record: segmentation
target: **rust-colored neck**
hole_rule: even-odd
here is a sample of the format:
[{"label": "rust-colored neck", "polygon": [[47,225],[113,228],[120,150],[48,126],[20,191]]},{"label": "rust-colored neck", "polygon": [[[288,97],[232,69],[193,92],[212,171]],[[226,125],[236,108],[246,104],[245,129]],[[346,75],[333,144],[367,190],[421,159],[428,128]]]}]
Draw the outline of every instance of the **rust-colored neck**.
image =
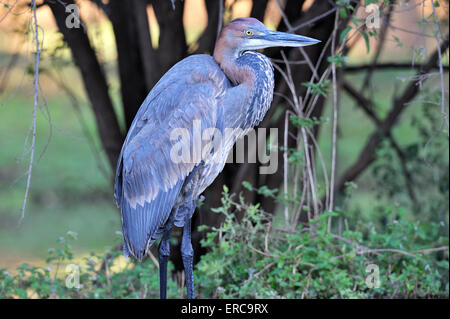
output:
[{"label": "rust-colored neck", "polygon": [[214,58],[231,82],[236,85],[243,84],[249,85],[253,83],[254,79],[254,75],[249,67],[245,65],[240,65],[236,62],[239,57],[239,51],[237,47],[228,41],[228,37],[226,33],[222,32],[219,37],[216,44],[213,56]]}]

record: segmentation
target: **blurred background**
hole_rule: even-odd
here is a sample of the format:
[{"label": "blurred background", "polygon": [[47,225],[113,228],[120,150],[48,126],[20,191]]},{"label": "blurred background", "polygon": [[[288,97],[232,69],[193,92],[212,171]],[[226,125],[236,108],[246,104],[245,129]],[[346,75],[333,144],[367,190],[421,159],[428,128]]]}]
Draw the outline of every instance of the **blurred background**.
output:
[{"label": "blurred background", "polygon": [[[113,166],[128,126],[143,99],[159,78],[175,63],[187,55],[212,52],[218,28],[237,17],[255,16],[269,28],[284,31],[306,24],[295,32],[322,40],[322,45],[304,50],[315,66],[323,50],[326,56],[319,61],[317,71],[322,75],[330,64],[330,45],[326,46],[334,31],[336,11],[339,15],[339,25],[336,37],[338,44],[347,38],[338,72],[339,110],[337,133],[336,186],[335,211],[345,211],[346,219],[338,219],[332,227],[344,227],[342,223],[356,221],[383,227],[392,222],[385,212],[402,210],[406,220],[440,224],[439,234],[448,240],[448,116],[441,113],[441,104],[448,113],[448,1],[347,1],[235,0],[217,1],[193,0],[175,1],[175,10],[169,0],[142,1],[86,0],[75,1],[80,13],[81,28],[61,28],[68,15],[64,8],[73,1],[36,1],[36,16],[40,46],[39,85],[34,162],[24,218],[20,224],[31,151],[35,70],[34,13],[29,1],[0,0],[0,267],[14,274],[23,263],[44,266],[48,250],[56,245],[56,240],[70,231],[78,233],[78,240],[71,245],[76,259],[80,261],[91,253],[114,249],[120,238],[120,215],[113,198]],[[221,205],[220,198],[224,184],[234,193],[242,192],[249,203],[259,203],[264,210],[275,217],[283,215],[283,205],[263,192],[283,189],[283,158],[275,175],[262,178],[254,176],[259,164],[250,164],[241,172],[242,164],[227,165],[225,171],[205,194],[207,200],[196,215],[195,225],[220,225],[224,220],[209,210]],[[328,172],[332,168],[333,92],[329,81],[322,94],[317,95],[317,105],[309,116],[318,122],[311,125]],[[284,129],[284,113],[290,105],[279,96],[289,92],[277,71],[274,104],[262,126]],[[292,71],[298,95],[304,96],[313,73],[307,64],[293,64]],[[370,30],[363,23],[373,11],[365,9],[372,2],[379,8],[381,26]],[[279,49],[263,52],[286,71]],[[295,50],[284,50],[289,61],[304,61],[305,57]],[[199,244],[204,232],[195,232],[194,239],[201,255],[208,250]],[[403,94],[411,83],[420,90],[403,100]],[[381,124],[394,111],[398,113],[386,127]],[[319,182],[318,195],[325,196],[323,182]],[[439,43],[443,45],[440,59],[435,54]],[[323,181],[323,172],[317,168],[317,180]],[[317,155],[313,160],[318,168],[322,164]],[[394,110],[399,99],[405,105]],[[283,145],[283,134],[279,133],[279,145]],[[175,255],[173,261],[176,269],[180,268]],[[242,187],[243,181],[251,183],[252,187]],[[416,76],[426,68],[426,76]],[[443,82],[438,66],[442,64]],[[448,262],[448,251],[442,258]],[[303,220],[308,220],[305,209]]]}]

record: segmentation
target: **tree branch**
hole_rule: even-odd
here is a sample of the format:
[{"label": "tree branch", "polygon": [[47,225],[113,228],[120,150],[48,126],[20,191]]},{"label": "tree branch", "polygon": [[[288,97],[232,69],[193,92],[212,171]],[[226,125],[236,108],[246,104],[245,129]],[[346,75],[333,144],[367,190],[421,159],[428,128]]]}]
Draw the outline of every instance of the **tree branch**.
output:
[{"label": "tree branch", "polygon": [[[417,210],[419,209],[419,204],[413,187],[414,183],[412,175],[407,167],[407,158],[405,154],[389,130],[387,136],[399,159],[402,167],[403,174],[405,178],[405,182],[408,192],[409,196],[413,203],[414,208]],[[352,97],[357,101],[357,105],[363,110],[374,123],[378,126],[382,125],[382,121],[378,117],[373,110],[374,109],[374,105],[373,101],[366,98],[347,82],[344,80],[343,86],[344,90]]]},{"label": "tree branch", "polygon": [[218,18],[220,9],[220,1],[205,1],[208,17],[208,23],[206,28],[203,32],[198,41],[198,47],[195,53],[211,53],[213,52],[216,39],[219,22]]},{"label": "tree branch", "polygon": [[110,17],[111,11],[109,5],[109,3],[104,3],[103,1],[99,0],[89,0],[92,2],[96,4],[105,14],[109,19]]},{"label": "tree branch", "polygon": [[265,14],[266,9],[268,2],[268,0],[253,0],[252,9],[250,15],[250,16],[255,18],[259,20],[259,21],[263,21]]},{"label": "tree branch", "polygon": [[31,2],[32,6],[32,17],[30,21],[31,26],[30,30],[32,33],[36,51],[35,53],[34,70],[34,93],[31,130],[32,132],[32,139],[30,149],[30,157],[29,162],[28,169],[26,173],[27,177],[26,184],[24,199],[21,211],[21,216],[19,220],[19,224],[21,224],[25,216],[25,211],[28,198],[33,168],[35,151],[37,110],[39,106],[39,69],[41,52],[41,48],[39,40],[39,29],[35,5],[35,1],[34,0]]},{"label": "tree branch", "polygon": [[152,46],[152,42],[147,14],[147,10],[148,0],[133,0],[134,4],[134,15],[136,19],[137,38],[139,45],[140,55],[144,71],[146,87],[146,91],[149,92],[157,82],[159,79],[159,73],[154,70],[158,70],[158,62],[156,53]]},{"label": "tree branch", "polygon": [[159,67],[158,78],[160,78],[169,68],[186,56],[187,48],[183,23],[183,18],[184,2],[180,1],[174,10],[170,2],[171,1],[160,0],[156,1],[153,1],[153,6],[160,29],[158,56]]},{"label": "tree branch", "polygon": [[[355,180],[361,173],[375,161],[376,157],[376,150],[385,136],[389,135],[398,118],[404,110],[409,105],[408,103],[416,96],[419,91],[419,87],[415,82],[411,82],[405,89],[400,97],[394,100],[391,110],[384,121],[379,124],[376,131],[372,134],[360,154],[357,160],[344,173],[338,181],[337,185],[337,189],[341,191],[343,190],[346,182]],[[418,73],[419,76],[426,74],[434,67],[435,67],[438,60],[438,50],[436,50],[429,58],[427,63],[423,66],[422,70]],[[442,52],[446,50],[449,44],[448,35],[447,35],[440,48]]]},{"label": "tree branch", "polygon": [[394,0],[388,7],[388,12],[383,18],[384,22],[379,33],[379,38],[377,44],[376,50],[372,61],[371,66],[368,70],[363,83],[362,91],[365,91],[369,84],[374,70],[382,51],[384,47],[385,42],[388,28],[388,23],[390,22],[393,9],[396,1]]},{"label": "tree branch", "polygon": [[[374,71],[384,70],[389,69],[403,69],[420,70],[424,68],[426,66],[423,64],[418,64],[412,65],[408,63],[401,63],[390,62],[386,63],[378,63],[374,65],[373,66]],[[351,73],[364,71],[368,70],[372,68],[372,65],[368,64],[363,65],[346,66],[345,68],[345,72],[347,73]],[[430,70],[436,69],[440,69],[437,65],[433,65]],[[449,68],[449,66],[443,66],[443,69],[448,72]]]}]

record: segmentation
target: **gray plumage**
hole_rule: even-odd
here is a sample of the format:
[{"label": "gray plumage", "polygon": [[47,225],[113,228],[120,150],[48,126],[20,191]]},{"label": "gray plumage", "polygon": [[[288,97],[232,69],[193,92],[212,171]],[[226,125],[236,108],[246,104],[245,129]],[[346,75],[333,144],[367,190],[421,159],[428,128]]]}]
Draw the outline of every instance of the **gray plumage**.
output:
[{"label": "gray plumage", "polygon": [[[238,138],[260,123],[271,104],[274,85],[272,65],[266,56],[249,50],[274,46],[299,46],[317,43],[314,39],[267,30],[263,24],[253,18],[235,19],[223,29],[217,42],[213,57],[208,55],[193,55],[179,62],[166,73],[150,92],[137,113],[122,148],[118,161],[115,182],[115,197],[117,205],[121,209],[124,244],[124,253],[141,260],[155,240],[162,237],[159,249],[161,269],[161,297],[165,298],[167,261],[169,254],[169,239],[172,226],[184,227],[182,245],[182,255],[186,273],[186,282],[189,298],[193,298],[192,256],[193,252],[190,240],[190,221],[200,195],[214,180],[224,167],[228,153]],[[205,156],[192,158],[184,162],[174,162],[170,152],[177,146],[192,150],[196,142],[202,151],[207,142],[194,135],[195,123],[199,123],[202,130],[212,127],[222,133],[221,147],[210,149]],[[190,139],[172,139],[171,133],[180,128],[188,131]],[[227,129],[237,134],[224,134]]]}]

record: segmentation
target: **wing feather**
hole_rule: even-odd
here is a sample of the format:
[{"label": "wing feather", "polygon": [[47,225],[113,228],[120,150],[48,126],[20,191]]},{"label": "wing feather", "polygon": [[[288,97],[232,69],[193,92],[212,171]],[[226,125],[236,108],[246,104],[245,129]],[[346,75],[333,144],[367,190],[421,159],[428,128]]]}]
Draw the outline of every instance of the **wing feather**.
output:
[{"label": "wing feather", "polygon": [[[181,142],[187,149],[192,150],[193,140],[193,122],[199,120],[202,128],[215,127],[217,122],[217,111],[225,89],[231,85],[212,57],[205,55],[195,55],[181,61],[165,74],[149,94],[141,106],[131,126],[121,151],[116,171],[115,190],[116,203],[122,212],[122,225],[125,244],[124,252],[129,252],[137,258],[142,258],[152,237],[167,221],[185,179],[197,164],[199,160],[192,160],[187,163],[175,163],[170,156],[170,149]],[[190,139],[171,140],[171,131],[180,128],[188,129]]]}]

